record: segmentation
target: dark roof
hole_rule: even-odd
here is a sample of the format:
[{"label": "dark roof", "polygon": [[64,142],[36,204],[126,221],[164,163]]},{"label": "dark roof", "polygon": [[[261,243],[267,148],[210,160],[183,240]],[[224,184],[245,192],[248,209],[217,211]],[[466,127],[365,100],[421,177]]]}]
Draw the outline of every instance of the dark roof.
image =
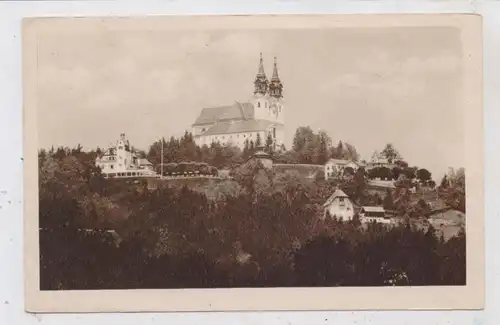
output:
[{"label": "dark roof", "polygon": [[358,163],[352,160],[339,159],[331,158],[325,163],[328,164],[333,163],[337,165],[346,165],[350,163],[352,163],[358,165],[359,165]]},{"label": "dark roof", "polygon": [[250,157],[250,159],[254,158],[263,159],[272,159],[271,155],[261,150],[260,150],[256,152]]},{"label": "dark roof", "polygon": [[[236,133],[266,131],[270,125],[276,124],[270,121],[249,119],[251,120],[229,121],[219,121],[205,132],[201,134],[201,136],[212,135],[227,134]],[[263,138],[262,141],[266,141]]]},{"label": "dark roof", "polygon": [[193,125],[202,125],[215,123],[217,120],[221,121],[230,120],[253,119],[254,115],[254,108],[252,103],[248,102],[236,102],[231,105],[221,106],[215,107],[203,108],[200,114]]},{"label": "dark roof", "polygon": [[386,210],[382,207],[378,206],[363,206],[362,209],[363,211],[370,212],[384,213],[385,211]]},{"label": "dark roof", "polygon": [[149,160],[142,158],[139,159],[139,164],[142,165],[152,165],[152,164]]}]

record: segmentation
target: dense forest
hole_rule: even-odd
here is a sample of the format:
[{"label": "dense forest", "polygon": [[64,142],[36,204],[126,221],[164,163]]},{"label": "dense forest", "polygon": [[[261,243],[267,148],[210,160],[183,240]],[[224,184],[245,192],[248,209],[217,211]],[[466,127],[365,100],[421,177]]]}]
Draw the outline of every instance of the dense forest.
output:
[{"label": "dense forest", "polygon": [[[264,168],[257,162],[239,165],[252,148],[251,144],[244,150],[216,144],[201,148],[195,145],[188,133],[183,138],[166,140],[166,162],[199,161],[218,168],[230,161],[236,166],[232,173],[234,179],[223,180],[207,190],[218,193],[216,201],[204,193],[185,187],[161,187],[151,191],[146,180],[105,180],[93,162],[100,149],[85,152],[81,147],[40,150],[39,155],[41,290],[73,289],[174,288],[312,286],[457,285],[465,285],[465,231],[446,241],[436,235],[432,226],[425,229],[415,227],[410,220],[424,215],[422,206],[405,200],[408,191],[400,190],[382,199],[366,191],[367,175],[361,170],[350,177],[331,182],[320,178],[306,179],[292,172],[278,172]],[[393,206],[404,218],[400,225],[390,228],[377,224],[362,225],[357,218],[349,222],[321,218],[323,201],[339,186],[358,204],[381,204]],[[335,147],[325,134],[315,134],[304,128],[298,130],[291,151],[281,150],[275,155],[285,160],[316,163],[332,157],[358,159],[354,147],[341,142]],[[452,180],[443,179],[439,187],[446,191],[449,203],[464,205],[464,185],[460,175]],[[144,153],[154,164],[159,161],[158,142]]]}]

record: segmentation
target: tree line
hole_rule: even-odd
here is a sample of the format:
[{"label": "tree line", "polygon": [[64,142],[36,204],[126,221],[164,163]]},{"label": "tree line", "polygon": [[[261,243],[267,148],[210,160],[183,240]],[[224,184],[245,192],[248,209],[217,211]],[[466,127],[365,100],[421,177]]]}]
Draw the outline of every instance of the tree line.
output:
[{"label": "tree line", "polygon": [[338,220],[321,220],[322,205],[335,186],[340,186],[355,200],[371,200],[365,190],[366,180],[359,172],[351,179],[335,183],[304,179],[292,172],[277,173],[251,161],[236,168],[233,179],[220,182],[220,188],[233,188],[212,201],[205,193],[185,187],[162,187],[150,191],[146,181],[122,180],[105,181],[94,164],[96,151],[86,152],[77,148],[39,153],[41,288],[50,290],[67,289],[174,288],[302,286],[459,285],[465,284],[465,232],[445,242],[431,228],[425,231],[407,223],[390,229],[373,223],[365,227],[355,221],[346,223]]},{"label": "tree line", "polygon": [[187,132],[180,138],[172,137],[168,140],[162,139],[149,146],[146,156],[155,166],[161,163],[161,145],[163,141],[163,163],[202,162],[217,168],[233,168],[243,163],[257,150],[263,150],[272,155],[277,162],[284,163],[307,164],[323,164],[331,158],[358,160],[359,156],[354,146],[340,140],[336,146],[332,146],[332,140],[324,130],[316,133],[309,127],[299,127],[294,136],[292,149],[287,150],[284,145],[276,147],[270,135],[265,140],[258,135],[255,141],[247,139],[242,149],[230,144],[222,144],[218,142],[214,142],[209,145],[197,145],[191,133]]}]

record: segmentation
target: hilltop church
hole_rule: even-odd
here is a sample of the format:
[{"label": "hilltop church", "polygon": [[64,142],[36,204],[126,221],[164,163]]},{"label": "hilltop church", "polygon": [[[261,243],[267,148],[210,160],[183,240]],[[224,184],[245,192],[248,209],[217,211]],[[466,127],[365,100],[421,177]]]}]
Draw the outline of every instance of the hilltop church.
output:
[{"label": "hilltop church", "polygon": [[254,93],[250,100],[244,101],[236,101],[231,105],[203,108],[200,114],[192,126],[192,133],[198,146],[209,145],[213,142],[218,142],[222,144],[232,144],[243,148],[247,140],[257,146],[259,141],[261,146],[265,145],[269,135],[273,141],[273,147],[281,146],[284,142],[284,120],[283,85],[279,77],[276,58],[274,58],[274,70],[269,82],[266,76],[261,52],[258,70],[254,83]]}]

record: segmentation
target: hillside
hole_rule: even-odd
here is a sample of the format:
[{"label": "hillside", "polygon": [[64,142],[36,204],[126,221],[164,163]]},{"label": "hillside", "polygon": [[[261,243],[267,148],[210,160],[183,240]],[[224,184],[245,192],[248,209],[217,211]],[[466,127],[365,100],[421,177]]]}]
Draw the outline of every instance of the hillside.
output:
[{"label": "hillside", "polygon": [[154,179],[148,180],[148,187],[151,189],[157,188],[162,186],[174,188],[181,188],[185,186],[194,191],[205,194],[209,200],[215,200],[223,196],[231,195],[231,196],[239,194],[239,185],[234,180],[221,178],[197,177],[187,177],[185,178],[174,178]]},{"label": "hillside", "polygon": [[324,166],[323,165],[301,164],[274,164],[273,167],[274,171],[279,172],[284,172],[291,171],[298,172],[302,178],[310,178],[314,179],[315,178],[317,173],[324,170]]}]

